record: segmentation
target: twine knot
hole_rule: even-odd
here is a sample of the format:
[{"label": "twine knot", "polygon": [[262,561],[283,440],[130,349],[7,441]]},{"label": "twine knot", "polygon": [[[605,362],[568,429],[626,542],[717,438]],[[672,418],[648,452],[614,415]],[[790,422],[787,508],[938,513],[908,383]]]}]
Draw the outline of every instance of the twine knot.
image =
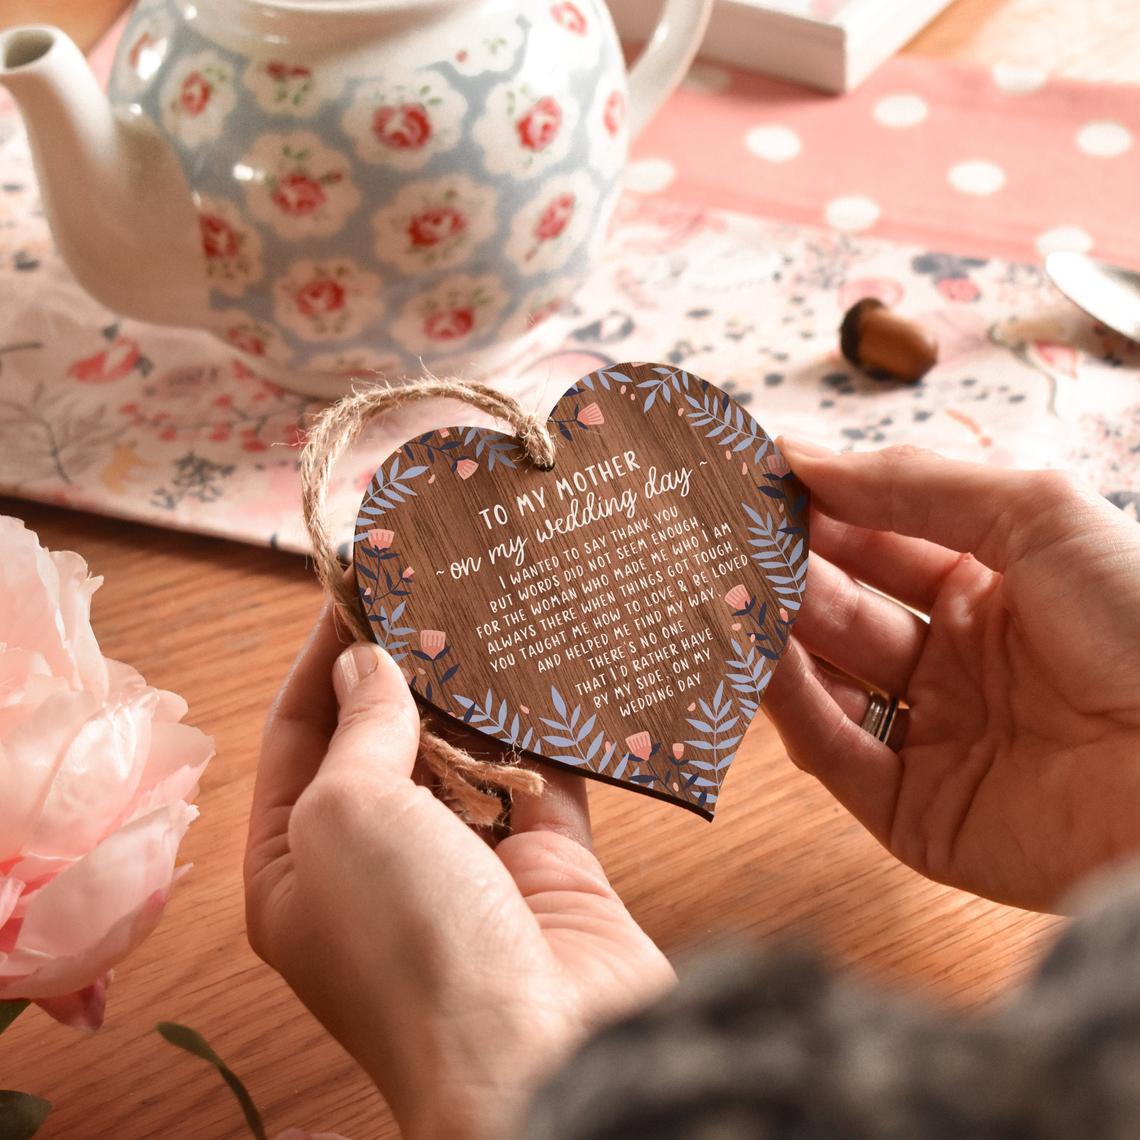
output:
[{"label": "twine knot", "polygon": [[[555,444],[545,423],[525,411],[514,398],[479,383],[433,378],[398,388],[380,384],[356,391],[321,411],[310,427],[300,461],[303,515],[313,550],[314,567],[321,584],[332,599],[337,618],[360,641],[372,642],[371,628],[361,606],[354,582],[345,575],[326,516],[328,484],[339,458],[373,420],[403,404],[446,397],[467,403],[507,423],[534,465],[544,471],[555,467]],[[420,736],[419,760],[436,781],[442,798],[467,822],[479,827],[498,824],[515,793],[538,794],[545,785],[539,773],[518,766],[517,757],[493,761],[480,760],[429,731],[425,717]]]},{"label": "twine knot", "polygon": [[553,439],[546,425],[535,417],[527,417],[524,422],[516,426],[516,434],[526,453],[536,468],[545,471],[552,470],[555,464],[555,448]]}]

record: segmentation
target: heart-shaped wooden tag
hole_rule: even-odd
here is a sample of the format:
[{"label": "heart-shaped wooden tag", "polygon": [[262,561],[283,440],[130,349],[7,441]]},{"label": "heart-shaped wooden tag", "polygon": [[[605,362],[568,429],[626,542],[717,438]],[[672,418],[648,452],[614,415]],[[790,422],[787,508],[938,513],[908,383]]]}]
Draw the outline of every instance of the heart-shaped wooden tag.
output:
[{"label": "heart-shaped wooden tag", "polygon": [[807,493],[757,422],[722,390],[679,368],[650,364],[609,367],[583,378],[561,398],[547,423],[559,446],[553,471],[532,466],[516,438],[485,428],[451,427],[411,439],[379,468],[362,505],[355,535],[355,562],[361,598],[376,640],[400,663],[414,692],[440,711],[532,757],[668,800],[710,818],[725,775],[779,660],[803,598],[808,558]]}]

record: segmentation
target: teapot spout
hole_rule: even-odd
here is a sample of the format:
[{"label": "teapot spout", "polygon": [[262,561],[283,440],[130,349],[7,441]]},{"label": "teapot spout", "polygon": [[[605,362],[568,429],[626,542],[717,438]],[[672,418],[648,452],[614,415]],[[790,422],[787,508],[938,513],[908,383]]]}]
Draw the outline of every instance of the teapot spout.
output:
[{"label": "teapot spout", "polygon": [[45,212],[61,255],[82,286],[101,303],[121,315],[162,324],[198,325],[207,323],[207,285],[197,218],[189,189],[174,154],[146,119],[116,116],[76,44],[61,30],[47,26],[26,26],[0,33],[0,86],[7,87],[25,118]]}]

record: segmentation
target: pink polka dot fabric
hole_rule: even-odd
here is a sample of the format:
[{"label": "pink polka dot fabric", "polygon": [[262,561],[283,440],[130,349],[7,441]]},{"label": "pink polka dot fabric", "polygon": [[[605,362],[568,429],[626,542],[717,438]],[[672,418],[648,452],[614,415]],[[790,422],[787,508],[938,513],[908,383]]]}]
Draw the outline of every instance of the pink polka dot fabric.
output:
[{"label": "pink polka dot fabric", "polygon": [[1026,67],[975,68],[904,56],[890,61],[857,92],[841,97],[818,94],[789,84],[702,63],[637,143],[628,186],[692,205],[724,208],[791,222],[820,225],[957,252],[1035,261],[1055,248],[1085,251],[1140,268],[1140,88],[1054,80]]}]

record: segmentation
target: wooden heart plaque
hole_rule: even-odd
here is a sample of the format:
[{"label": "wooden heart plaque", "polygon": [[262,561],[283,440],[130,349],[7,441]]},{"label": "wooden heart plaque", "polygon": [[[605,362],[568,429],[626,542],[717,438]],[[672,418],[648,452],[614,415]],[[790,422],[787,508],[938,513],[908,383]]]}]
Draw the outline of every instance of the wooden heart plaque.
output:
[{"label": "wooden heart plaque", "polygon": [[516,438],[485,428],[451,427],[412,438],[379,467],[361,507],[355,538],[355,563],[362,602],[376,640],[401,664],[412,691],[435,708],[528,756],[677,803],[711,819],[720,788],[744,732],[755,715],[802,603],[808,560],[807,493],[757,422],[722,390],[684,370],[657,364],[626,365],[594,371],[565,393],[547,421],[558,447],[555,468],[546,472],[532,465]]}]

